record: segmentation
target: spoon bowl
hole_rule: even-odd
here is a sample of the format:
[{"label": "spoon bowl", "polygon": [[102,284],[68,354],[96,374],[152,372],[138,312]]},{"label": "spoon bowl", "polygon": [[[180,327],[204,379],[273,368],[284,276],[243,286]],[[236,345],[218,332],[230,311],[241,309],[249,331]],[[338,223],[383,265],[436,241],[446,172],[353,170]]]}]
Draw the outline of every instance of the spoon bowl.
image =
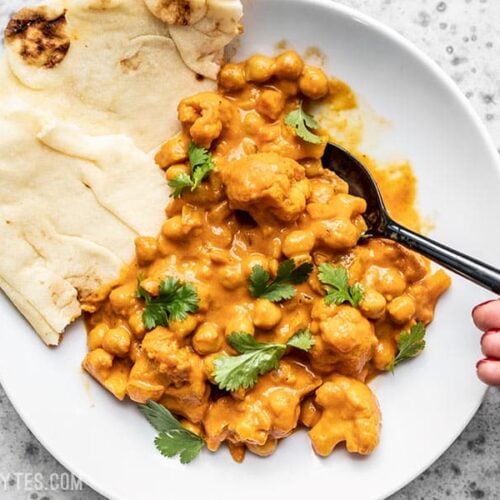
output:
[{"label": "spoon bowl", "polygon": [[379,237],[386,238],[397,242],[408,248],[425,256],[454,272],[495,293],[500,295],[500,270],[412,231],[396,222],[390,217],[384,204],[382,196],[372,175],[364,165],[346,150],[336,144],[328,143],[322,158],[323,166],[331,170],[348,183],[350,194],[366,199],[367,207],[364,216],[367,225],[367,229],[361,238]]}]

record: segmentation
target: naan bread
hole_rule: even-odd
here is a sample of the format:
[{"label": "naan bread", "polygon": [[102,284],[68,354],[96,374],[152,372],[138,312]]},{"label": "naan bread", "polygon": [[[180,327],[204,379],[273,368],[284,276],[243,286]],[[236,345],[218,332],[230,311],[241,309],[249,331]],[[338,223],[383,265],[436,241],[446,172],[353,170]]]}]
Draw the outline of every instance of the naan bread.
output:
[{"label": "naan bread", "polygon": [[163,221],[169,193],[163,176],[151,157],[136,147],[131,139],[123,135],[91,136],[74,126],[59,121],[49,114],[31,109],[30,105],[17,100],[3,103],[0,121],[0,285],[48,345],[56,345],[64,328],[81,314],[80,302],[87,300],[104,284],[117,278],[123,265],[134,257],[134,238],[139,235],[156,235]]},{"label": "naan bread", "polygon": [[[221,49],[237,34],[235,30],[226,33],[212,26],[215,21],[222,26],[226,26],[222,19],[238,9],[207,9],[193,28],[184,26],[171,26],[151,14],[143,0],[54,0],[37,7],[23,9],[12,18],[5,32],[6,50],[5,66],[0,73],[1,95],[12,94],[31,102],[39,108],[49,110],[61,119],[73,122],[92,134],[122,133],[128,135],[144,150],[152,150],[178,130],[176,111],[178,102],[185,96],[215,88],[215,78],[219,69]],[[198,24],[209,33],[200,35]],[[175,43],[182,44],[182,58]],[[241,8],[239,0],[230,0],[229,4],[237,3]],[[209,43],[203,42],[205,35],[211,39]]]},{"label": "naan bread", "polygon": [[[117,278],[121,268],[134,257],[134,237],[141,235],[156,235],[161,227],[168,198],[168,189],[162,173],[147,153],[178,131],[177,104],[185,96],[215,88],[221,49],[238,31],[234,29],[225,30],[224,10],[202,9],[193,27],[180,27],[182,35],[170,36],[177,27],[151,14],[143,0],[46,0],[41,6],[23,9],[13,16],[5,31],[5,53],[0,60],[0,266],[0,286],[48,345],[57,345],[64,328],[81,314],[82,303],[89,302],[102,286]],[[176,43],[183,43],[181,57]],[[211,37],[204,47],[204,36]]]},{"label": "naan bread", "polygon": [[166,23],[170,25],[170,34],[180,53],[186,65],[198,73],[213,79],[217,77],[223,57],[224,49],[241,30],[242,6],[240,0],[145,0],[147,6],[154,15]]}]

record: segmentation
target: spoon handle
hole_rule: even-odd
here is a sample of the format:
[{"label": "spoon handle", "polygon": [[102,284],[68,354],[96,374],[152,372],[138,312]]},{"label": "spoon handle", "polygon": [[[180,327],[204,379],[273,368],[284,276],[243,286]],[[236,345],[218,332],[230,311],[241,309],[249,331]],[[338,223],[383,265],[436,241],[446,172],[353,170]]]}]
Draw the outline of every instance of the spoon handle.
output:
[{"label": "spoon handle", "polygon": [[392,220],[388,220],[383,231],[385,237],[395,241],[412,250],[425,256],[446,268],[456,273],[497,294],[500,294],[500,270],[421,235],[414,232],[400,225]]}]

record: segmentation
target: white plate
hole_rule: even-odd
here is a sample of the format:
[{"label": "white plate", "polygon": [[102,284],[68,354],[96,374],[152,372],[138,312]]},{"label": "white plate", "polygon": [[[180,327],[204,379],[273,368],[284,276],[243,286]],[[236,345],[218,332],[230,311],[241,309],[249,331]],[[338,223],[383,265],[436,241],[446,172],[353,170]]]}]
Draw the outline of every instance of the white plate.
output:
[{"label": "white plate", "polygon": [[[332,498],[366,500],[385,497],[407,483],[432,463],[452,443],[477,410],[485,390],[475,377],[474,363],[479,357],[478,337],[469,318],[471,306],[488,296],[479,289],[456,277],[452,289],[440,303],[437,318],[429,330],[428,347],[422,356],[398,369],[396,374],[379,377],[372,385],[380,401],[384,422],[380,446],[369,458],[358,458],[338,449],[328,460],[315,456],[303,431],[284,441],[273,456],[264,460],[250,455],[241,466],[233,462],[225,450],[213,455],[205,452],[189,466],[159,456],[152,443],[154,432],[132,404],[118,403],[78,368],[86,350],[82,323],[71,328],[60,348],[51,350],[44,347],[28,325],[4,297],[0,297],[0,380],[17,410],[31,430],[58,460],[103,495],[122,500],[180,498],[254,499],[271,497],[304,498],[328,494]],[[433,236],[499,266],[500,233],[491,218],[500,212],[500,171],[497,154],[480,122],[453,83],[430,61],[400,36],[365,16],[326,0],[247,0],[244,32],[239,57],[255,52],[273,53],[276,42],[285,39],[300,51],[313,44],[328,54],[327,69],[347,81],[382,115],[395,124],[391,140],[412,162],[419,179],[420,206],[424,214],[432,214],[437,225]]]}]

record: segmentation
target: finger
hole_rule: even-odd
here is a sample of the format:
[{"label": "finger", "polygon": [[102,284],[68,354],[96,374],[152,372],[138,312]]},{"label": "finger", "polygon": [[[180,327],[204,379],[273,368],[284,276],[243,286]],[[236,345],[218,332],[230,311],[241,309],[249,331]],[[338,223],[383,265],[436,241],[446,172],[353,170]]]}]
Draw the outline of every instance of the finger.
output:
[{"label": "finger", "polygon": [[489,385],[500,385],[500,360],[492,359],[487,358],[487,359],[480,360],[476,366],[477,370],[477,374],[480,380]]},{"label": "finger", "polygon": [[475,324],[480,330],[484,331],[496,329],[500,329],[500,300],[492,300],[481,304],[480,304],[473,309],[472,314],[473,320]]},{"label": "finger", "polygon": [[488,357],[493,358],[500,359],[500,330],[489,330],[482,336],[481,341],[481,347],[483,354]]}]

